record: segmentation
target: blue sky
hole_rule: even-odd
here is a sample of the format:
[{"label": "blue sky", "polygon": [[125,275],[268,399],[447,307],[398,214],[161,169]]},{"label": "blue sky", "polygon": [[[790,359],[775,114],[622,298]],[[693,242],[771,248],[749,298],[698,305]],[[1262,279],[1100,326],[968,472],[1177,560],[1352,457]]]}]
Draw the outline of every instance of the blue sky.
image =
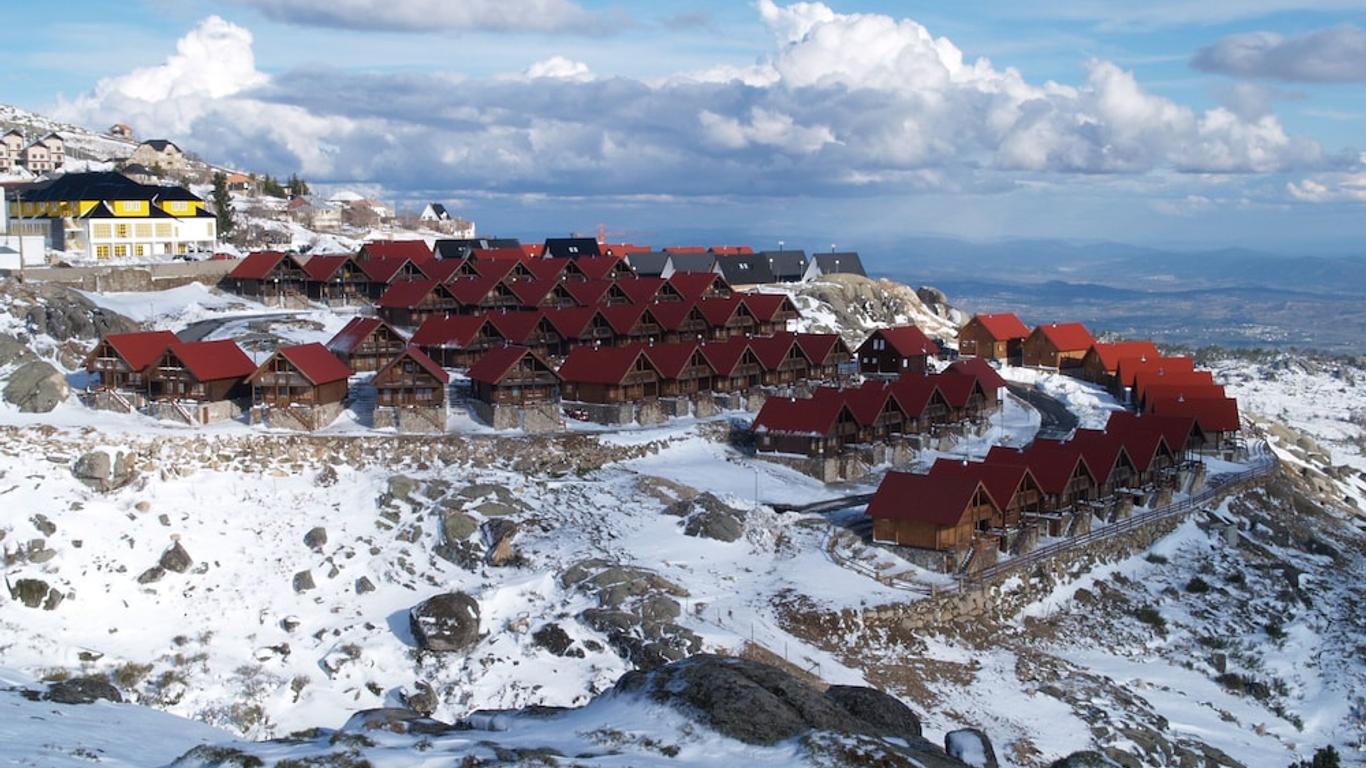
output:
[{"label": "blue sky", "polygon": [[1202,2],[937,3],[846,0],[820,4],[697,2],[606,3],[593,0],[349,0],[131,0],[120,4],[73,0],[57,18],[45,3],[6,3],[0,23],[30,33],[10,39],[1,100],[98,127],[126,119],[143,135],[165,135],[213,160],[281,174],[299,171],[323,184],[362,188],[406,204],[429,198],[447,200],[490,229],[525,232],[587,230],[599,223],[635,235],[887,242],[912,233],[974,238],[1051,237],[1198,246],[1248,245],[1291,251],[1351,252],[1366,233],[1362,130],[1366,121],[1366,0]]}]

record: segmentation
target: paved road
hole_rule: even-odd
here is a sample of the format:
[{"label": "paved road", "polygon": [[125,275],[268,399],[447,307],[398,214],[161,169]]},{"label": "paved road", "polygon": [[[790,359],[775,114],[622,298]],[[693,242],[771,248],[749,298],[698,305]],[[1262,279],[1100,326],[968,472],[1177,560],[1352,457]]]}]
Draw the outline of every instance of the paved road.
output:
[{"label": "paved road", "polygon": [[183,343],[202,340],[229,322],[247,321],[261,319],[290,317],[300,313],[294,312],[276,312],[248,315],[240,315],[228,317],[208,319],[192,323],[176,333],[178,337]]},{"label": "paved road", "polygon": [[1068,410],[1062,402],[1034,388],[1012,383],[1009,387],[1011,393],[1024,400],[1039,412],[1041,417],[1041,425],[1038,436],[1046,438],[1065,437],[1073,433],[1079,425],[1078,418]]}]

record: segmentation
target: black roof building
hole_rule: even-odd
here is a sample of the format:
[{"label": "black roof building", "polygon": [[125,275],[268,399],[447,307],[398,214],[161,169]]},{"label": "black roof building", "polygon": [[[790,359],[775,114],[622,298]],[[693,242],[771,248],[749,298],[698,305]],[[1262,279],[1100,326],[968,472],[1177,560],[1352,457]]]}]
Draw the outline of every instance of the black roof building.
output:
[{"label": "black roof building", "polygon": [[597,257],[601,255],[596,238],[549,238],[545,240],[545,258],[566,258],[573,259]]},{"label": "black roof building", "polygon": [[674,272],[714,272],[718,258],[714,253],[672,253],[668,255],[670,259]]},{"label": "black roof building", "polygon": [[806,273],[808,262],[805,252],[801,250],[782,250],[780,251],[762,251],[755,255],[765,260],[769,265],[774,278],[771,282],[797,282],[803,279]]},{"label": "black roof building", "polygon": [[814,254],[809,272],[811,277],[835,274],[852,274],[866,277],[867,275],[858,252],[831,252]]},{"label": "black roof building", "polygon": [[740,254],[715,257],[715,263],[726,281],[732,285],[759,284],[778,282],[771,268],[768,258],[762,254]]},{"label": "black roof building", "polygon": [[60,176],[53,180],[23,188],[19,193],[23,201],[35,203],[42,202],[124,200],[171,201],[203,201],[184,187],[141,184],[114,170],[100,172],[70,173]]},{"label": "black roof building", "polygon": [[140,143],[150,147],[157,152],[163,152],[169,147],[174,148],[179,153],[183,154],[183,150],[171,141],[164,139],[149,139]]},{"label": "black roof building", "polygon": [[517,238],[453,238],[436,240],[434,247],[435,256],[439,259],[459,259],[468,258],[474,250],[485,250],[511,248],[520,248],[521,244]]},{"label": "black roof building", "polygon": [[637,275],[644,277],[662,277],[669,268],[671,254],[663,252],[639,252],[627,254],[628,263]]}]

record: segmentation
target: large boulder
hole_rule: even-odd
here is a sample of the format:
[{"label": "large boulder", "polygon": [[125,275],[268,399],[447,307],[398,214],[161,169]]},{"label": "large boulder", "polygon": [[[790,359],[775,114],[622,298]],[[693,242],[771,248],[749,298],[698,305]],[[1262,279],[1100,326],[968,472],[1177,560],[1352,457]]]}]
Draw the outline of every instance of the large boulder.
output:
[{"label": "large boulder", "polygon": [[508,519],[498,518],[484,522],[481,529],[486,548],[485,562],[494,567],[502,567],[519,564],[523,560],[513,544],[519,529],[518,523]]},{"label": "large boulder", "polygon": [[897,698],[876,689],[861,686],[833,685],[826,690],[825,695],[853,715],[861,719],[877,730],[879,735],[914,740],[922,737],[921,722],[912,710]]},{"label": "large boulder", "polygon": [[72,473],[80,482],[97,491],[107,493],[126,486],[136,478],[138,473],[135,458],[132,453],[115,449],[103,448],[88,452],[77,459],[72,468]]},{"label": "large boulder", "polygon": [[159,567],[167,571],[183,574],[189,570],[194,561],[181,543],[177,540],[167,549],[161,555],[158,562]]},{"label": "large boulder", "polygon": [[37,358],[26,344],[14,336],[7,334],[0,334],[0,367],[8,366],[12,364],[24,364]]},{"label": "large boulder", "polygon": [[410,610],[410,627],[415,640],[421,649],[437,652],[462,652],[472,647],[479,640],[480,626],[480,609],[476,600],[463,592],[453,592],[433,596]]},{"label": "large boulder", "polygon": [[122,703],[123,699],[118,689],[105,678],[92,676],[88,677],[79,677],[52,683],[42,698],[56,703],[76,705],[93,703],[98,700],[106,700],[117,703]]},{"label": "large boulder", "polygon": [[[767,746],[817,732],[844,734],[876,741],[882,752],[899,756],[899,760],[874,763],[881,765],[916,765],[938,768],[964,765],[911,731],[918,731],[918,720],[912,730],[902,704],[884,694],[864,693],[859,689],[843,689],[830,696],[807,685],[780,669],[745,659],[701,654],[646,672],[630,672],[620,678],[613,690],[615,695],[640,695],[671,707],[723,735],[750,744]],[[890,713],[868,713],[868,707],[877,707],[876,696],[894,711]]]},{"label": "large boulder", "polygon": [[22,413],[46,413],[52,411],[69,396],[69,388],[63,374],[50,364],[41,360],[31,360],[22,364],[10,374],[8,381],[3,391],[4,400],[18,407]]}]

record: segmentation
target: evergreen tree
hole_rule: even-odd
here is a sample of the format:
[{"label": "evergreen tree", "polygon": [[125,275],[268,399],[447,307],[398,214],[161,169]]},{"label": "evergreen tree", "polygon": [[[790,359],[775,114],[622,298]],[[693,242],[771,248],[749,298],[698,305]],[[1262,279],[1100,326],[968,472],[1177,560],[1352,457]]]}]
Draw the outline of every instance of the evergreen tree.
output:
[{"label": "evergreen tree", "polygon": [[279,181],[270,175],[266,175],[261,182],[261,189],[263,194],[274,197],[283,198],[288,196],[286,189],[281,185]]},{"label": "evergreen tree", "polygon": [[213,188],[212,190],[211,201],[215,211],[219,239],[225,238],[231,233],[235,225],[231,204],[231,200],[227,185],[226,175],[221,172],[214,172],[212,179]]},{"label": "evergreen tree", "polygon": [[291,174],[287,184],[287,188],[291,196],[306,196],[310,194],[310,190],[306,182],[296,174]]}]

